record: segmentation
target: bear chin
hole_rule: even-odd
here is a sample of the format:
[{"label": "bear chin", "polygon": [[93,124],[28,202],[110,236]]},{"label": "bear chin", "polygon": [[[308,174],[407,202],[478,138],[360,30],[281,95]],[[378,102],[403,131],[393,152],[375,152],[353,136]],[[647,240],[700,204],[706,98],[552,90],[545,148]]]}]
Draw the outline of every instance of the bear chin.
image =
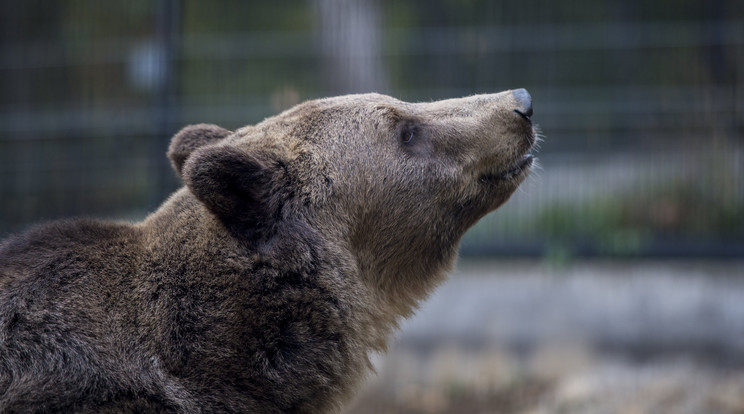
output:
[{"label": "bear chin", "polygon": [[480,178],[482,182],[497,182],[505,180],[523,180],[529,173],[536,159],[530,152],[521,157],[518,161],[514,162],[513,165],[504,170],[499,171],[499,172],[483,174]]}]

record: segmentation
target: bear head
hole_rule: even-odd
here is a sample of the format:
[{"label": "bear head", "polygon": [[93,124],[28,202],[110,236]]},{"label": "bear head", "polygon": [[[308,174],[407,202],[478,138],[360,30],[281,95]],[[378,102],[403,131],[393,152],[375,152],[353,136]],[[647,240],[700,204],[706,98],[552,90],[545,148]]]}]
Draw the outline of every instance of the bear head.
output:
[{"label": "bear head", "polygon": [[530,153],[537,138],[531,120],[532,111],[529,93],[521,90],[424,103],[408,103],[380,94],[352,95],[308,101],[263,122],[231,132],[213,125],[198,125],[185,128],[174,137],[169,154],[174,167],[194,196],[235,235],[253,243],[267,243],[274,237],[293,237],[280,229],[284,223],[303,223],[349,255],[365,282],[375,284],[405,313],[451,270],[461,235],[481,217],[503,204],[526,177],[535,160]]}]

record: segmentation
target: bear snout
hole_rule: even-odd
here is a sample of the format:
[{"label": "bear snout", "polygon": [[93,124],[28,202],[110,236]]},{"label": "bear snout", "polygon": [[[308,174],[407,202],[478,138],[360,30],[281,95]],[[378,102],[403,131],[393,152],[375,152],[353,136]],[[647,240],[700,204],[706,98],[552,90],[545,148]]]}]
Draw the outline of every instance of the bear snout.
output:
[{"label": "bear snout", "polygon": [[526,89],[521,88],[510,91],[516,106],[512,111],[518,116],[517,123],[513,126],[518,130],[524,131],[525,142],[522,144],[527,146],[530,150],[537,142],[536,132],[531,118],[533,114],[532,97]]},{"label": "bear snout", "polygon": [[517,106],[514,111],[530,124],[532,123],[531,118],[533,114],[532,99],[528,91],[523,88],[512,90],[512,94],[515,100],[516,100]]}]

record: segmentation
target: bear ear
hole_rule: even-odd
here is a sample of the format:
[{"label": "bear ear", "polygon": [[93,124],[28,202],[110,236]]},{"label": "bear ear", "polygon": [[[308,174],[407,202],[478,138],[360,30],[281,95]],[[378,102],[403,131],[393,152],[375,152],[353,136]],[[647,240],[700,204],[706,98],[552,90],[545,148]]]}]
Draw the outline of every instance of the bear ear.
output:
[{"label": "bear ear", "polygon": [[190,191],[211,211],[229,225],[254,226],[267,220],[271,215],[268,199],[268,192],[271,179],[271,173],[265,162],[254,156],[238,148],[217,145],[199,148],[188,158],[183,167],[183,178]]},{"label": "bear ear", "polygon": [[216,125],[206,124],[188,125],[174,135],[171,141],[167,154],[175,171],[179,177],[183,177],[182,174],[183,165],[186,160],[194,150],[205,145],[217,142],[231,134],[232,132]]}]

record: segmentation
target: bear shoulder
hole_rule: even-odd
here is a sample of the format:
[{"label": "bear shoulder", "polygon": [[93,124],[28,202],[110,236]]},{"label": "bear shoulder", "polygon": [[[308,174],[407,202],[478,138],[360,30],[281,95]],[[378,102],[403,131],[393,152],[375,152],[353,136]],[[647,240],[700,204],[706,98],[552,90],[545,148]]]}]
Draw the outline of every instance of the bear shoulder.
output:
[{"label": "bear shoulder", "polygon": [[15,280],[34,274],[54,271],[55,263],[60,264],[64,259],[87,261],[96,259],[105,260],[109,253],[117,252],[117,256],[127,249],[131,249],[132,243],[137,237],[135,228],[131,224],[83,218],[53,221],[37,225],[25,231],[6,238],[0,245],[0,288]]}]

